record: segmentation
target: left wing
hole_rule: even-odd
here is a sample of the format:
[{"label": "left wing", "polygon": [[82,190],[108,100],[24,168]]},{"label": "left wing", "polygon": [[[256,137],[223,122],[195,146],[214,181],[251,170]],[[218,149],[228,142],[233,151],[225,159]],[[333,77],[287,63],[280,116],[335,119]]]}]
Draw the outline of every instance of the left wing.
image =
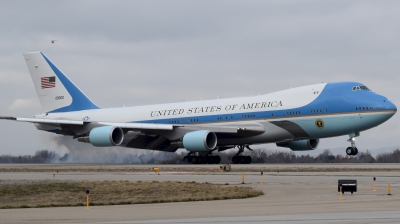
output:
[{"label": "left wing", "polygon": [[125,138],[122,146],[137,148],[165,151],[176,151],[179,147],[170,143],[183,137],[186,133],[201,130],[207,130],[214,133],[220,138],[227,138],[248,137],[258,135],[265,132],[264,126],[258,123],[253,122],[223,125],[195,125],[175,124],[137,123],[101,122],[74,120],[55,119],[35,118],[21,118],[4,116],[0,116],[0,119],[11,120],[22,122],[28,122],[38,124],[36,127],[41,130],[40,125],[44,126],[43,130],[55,130],[50,128],[56,126],[59,130],[54,132],[58,134],[71,135],[77,138],[88,135],[89,132],[94,128],[104,126],[111,126],[121,128],[124,132]]}]

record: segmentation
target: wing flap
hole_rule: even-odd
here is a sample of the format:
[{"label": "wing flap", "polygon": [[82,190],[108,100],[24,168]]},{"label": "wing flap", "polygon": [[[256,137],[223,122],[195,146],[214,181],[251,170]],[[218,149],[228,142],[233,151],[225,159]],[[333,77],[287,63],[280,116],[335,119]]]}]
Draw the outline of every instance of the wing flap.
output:
[{"label": "wing flap", "polygon": [[141,130],[145,129],[148,130],[173,130],[173,125],[161,124],[140,123],[120,123],[102,122],[98,122],[98,123],[103,125],[114,126],[122,128],[132,129]]}]

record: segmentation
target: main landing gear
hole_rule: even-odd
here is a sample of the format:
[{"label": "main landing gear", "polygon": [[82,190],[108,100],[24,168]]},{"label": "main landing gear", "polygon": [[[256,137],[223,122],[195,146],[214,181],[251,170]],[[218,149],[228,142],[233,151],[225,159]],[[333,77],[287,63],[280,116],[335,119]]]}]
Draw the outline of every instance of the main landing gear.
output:
[{"label": "main landing gear", "polygon": [[352,134],[350,135],[350,139],[348,140],[351,144],[351,147],[348,147],[346,150],[346,154],[350,156],[354,156],[358,154],[358,149],[356,148],[355,141],[355,137],[359,136],[359,133],[355,133],[357,134]]},{"label": "main landing gear", "polygon": [[252,149],[248,146],[250,145],[238,145],[237,147],[239,150],[237,154],[234,154],[236,155],[232,157],[232,163],[235,164],[250,164],[252,162],[252,158],[249,156],[240,156],[241,152],[242,154],[244,150],[244,148],[246,148],[252,151]]},{"label": "main landing gear", "polygon": [[183,161],[187,163],[200,164],[218,164],[222,161],[221,160],[220,156],[216,155],[212,155],[212,152],[207,153],[205,156],[197,155],[198,153],[189,152],[183,159]]}]

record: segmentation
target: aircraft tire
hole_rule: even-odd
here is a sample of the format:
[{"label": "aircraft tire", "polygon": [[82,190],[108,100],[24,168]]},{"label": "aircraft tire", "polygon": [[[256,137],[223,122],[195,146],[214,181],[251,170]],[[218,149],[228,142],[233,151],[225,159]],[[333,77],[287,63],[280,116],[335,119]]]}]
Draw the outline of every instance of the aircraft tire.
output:
[{"label": "aircraft tire", "polygon": [[346,150],[346,154],[350,156],[354,154],[353,153],[352,147],[348,147]]},{"label": "aircraft tire", "polygon": [[188,163],[189,161],[189,157],[187,156],[186,155],[183,159],[184,164],[185,163]]},{"label": "aircraft tire", "polygon": [[246,164],[246,156],[240,156],[239,161],[241,164]]},{"label": "aircraft tire", "polygon": [[205,160],[205,158],[201,156],[198,156],[197,159],[197,164],[203,164],[203,163]]},{"label": "aircraft tire", "polygon": [[192,156],[190,159],[190,161],[191,163],[196,164],[198,160],[197,157],[198,156]]},{"label": "aircraft tire", "polygon": [[252,157],[248,156],[246,156],[245,159],[245,164],[250,164],[252,161]]},{"label": "aircraft tire", "polygon": [[219,164],[221,161],[221,157],[217,155],[216,157],[215,155],[215,164]]},{"label": "aircraft tire", "polygon": [[214,156],[210,156],[206,157],[207,159],[207,163],[210,164],[214,164],[214,160],[215,160]]},{"label": "aircraft tire", "polygon": [[358,149],[356,147],[355,150],[354,155],[357,155],[358,153]]},{"label": "aircraft tire", "polygon": [[232,159],[232,163],[234,164],[238,164],[239,163],[239,159],[238,156],[233,156]]}]

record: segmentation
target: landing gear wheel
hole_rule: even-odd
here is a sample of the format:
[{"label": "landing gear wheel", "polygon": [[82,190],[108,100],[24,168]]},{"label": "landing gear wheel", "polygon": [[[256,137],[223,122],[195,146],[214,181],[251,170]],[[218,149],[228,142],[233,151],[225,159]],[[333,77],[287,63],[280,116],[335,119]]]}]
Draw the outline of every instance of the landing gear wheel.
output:
[{"label": "landing gear wheel", "polygon": [[358,154],[358,149],[356,148],[348,147],[346,150],[346,154],[350,156],[354,156]]},{"label": "landing gear wheel", "polygon": [[354,156],[358,154],[358,150],[355,143],[355,137],[358,137],[359,136],[359,132],[357,132],[349,134],[350,138],[350,139],[347,141],[351,143],[351,147],[348,147],[346,150],[346,154],[350,156],[352,155]]},{"label": "landing gear wheel", "polygon": [[252,161],[252,157],[248,156],[246,156],[245,159],[245,164],[250,164]]},{"label": "landing gear wheel", "polygon": [[185,163],[188,163],[189,161],[189,157],[187,156],[186,155],[183,159],[184,164]]},{"label": "landing gear wheel", "polygon": [[232,163],[237,164],[250,164],[252,162],[252,158],[249,156],[234,156],[232,159]]},{"label": "landing gear wheel", "polygon": [[353,154],[353,151],[352,147],[348,147],[346,150],[346,154],[350,156],[351,155]]},{"label": "landing gear wheel", "polygon": [[232,163],[235,164],[250,164],[252,162],[252,158],[249,156],[242,156],[239,154],[243,153],[245,148],[249,149],[250,151],[254,151],[248,146],[250,145],[238,145],[234,146],[237,147],[239,149],[237,153],[232,158]]},{"label": "landing gear wheel", "polygon": [[194,164],[196,164],[198,160],[197,157],[198,156],[194,156],[190,158],[190,162]]},{"label": "landing gear wheel", "polygon": [[233,156],[232,159],[232,163],[234,164],[238,164],[239,163],[239,159],[238,156]]},{"label": "landing gear wheel", "polygon": [[219,164],[221,161],[221,157],[217,155],[216,157],[215,155],[215,164]]},{"label": "landing gear wheel", "polygon": [[197,159],[197,163],[195,164],[203,164],[204,160],[204,157],[200,156],[198,156]]},{"label": "landing gear wheel", "polygon": [[214,164],[215,163],[215,159],[214,156],[208,156],[206,157],[207,159],[206,163],[210,164]]}]

